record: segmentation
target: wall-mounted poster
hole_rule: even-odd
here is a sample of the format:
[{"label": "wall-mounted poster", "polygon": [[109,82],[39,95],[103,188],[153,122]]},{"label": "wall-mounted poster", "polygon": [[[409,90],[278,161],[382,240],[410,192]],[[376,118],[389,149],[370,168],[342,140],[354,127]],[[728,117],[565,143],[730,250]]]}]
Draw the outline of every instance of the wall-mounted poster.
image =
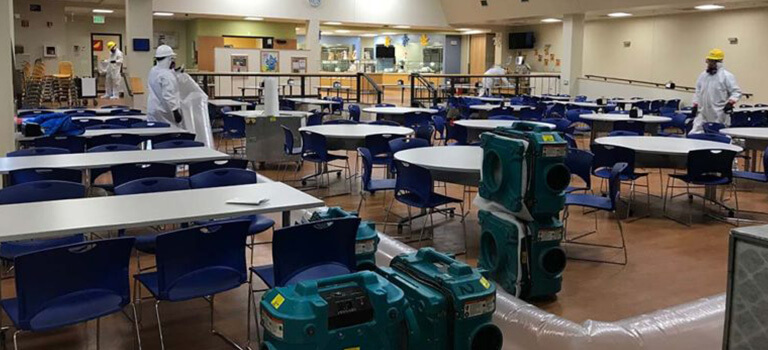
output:
[{"label": "wall-mounted poster", "polygon": [[179,48],[178,47],[178,41],[176,32],[154,32],[154,39],[157,46],[163,45],[167,45],[175,49]]},{"label": "wall-mounted poster", "polygon": [[279,72],[279,51],[262,51],[261,54],[261,63],[260,61],[261,72],[268,72],[270,73]]},{"label": "wall-mounted poster", "polygon": [[231,57],[231,72],[248,72],[248,55],[232,54]]},{"label": "wall-mounted poster", "polygon": [[307,69],[307,58],[305,57],[292,57],[291,60],[291,67],[292,73],[306,73]]},{"label": "wall-mounted poster", "polygon": [[92,50],[95,51],[99,51],[99,52],[104,50],[104,45],[103,40],[93,40],[92,45]]},{"label": "wall-mounted poster", "polygon": [[43,56],[46,57],[52,58],[53,57],[57,57],[57,50],[56,46],[50,45],[45,45],[43,49]]}]

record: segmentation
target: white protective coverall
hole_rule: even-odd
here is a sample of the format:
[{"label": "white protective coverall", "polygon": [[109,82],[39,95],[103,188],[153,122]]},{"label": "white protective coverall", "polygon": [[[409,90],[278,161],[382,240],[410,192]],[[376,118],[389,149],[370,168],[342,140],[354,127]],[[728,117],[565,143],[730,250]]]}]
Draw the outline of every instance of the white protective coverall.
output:
[{"label": "white protective coverall", "polygon": [[711,122],[719,123],[730,126],[730,116],[723,111],[725,106],[730,100],[735,105],[741,97],[741,88],[739,87],[733,74],[725,70],[721,62],[717,64],[717,72],[714,74],[710,74],[706,71],[701,73],[697,80],[695,93],[692,101],[694,105],[698,105],[698,113],[693,122],[694,124],[690,133],[704,133],[703,124]]},{"label": "white protective coverall", "polygon": [[[492,89],[499,85],[510,85],[510,84],[507,78],[500,78],[496,77],[494,78],[483,78],[482,83],[482,88],[480,92],[479,91],[479,96],[488,96],[492,95]],[[506,75],[507,73],[503,67],[499,66],[494,66],[485,72],[484,75]]]},{"label": "white protective coverall", "polygon": [[116,46],[113,52],[111,50],[109,61],[105,75],[106,76],[105,89],[105,98],[119,98],[120,93],[122,90],[122,80],[121,71],[124,57],[122,52]]},{"label": "white protective coverall", "polygon": [[181,103],[177,77],[175,71],[170,68],[173,59],[169,57],[159,61],[150,71],[148,78],[149,91],[147,105],[148,119],[152,121],[164,122],[181,127],[181,123],[176,122],[172,111],[177,110],[181,111]]}]

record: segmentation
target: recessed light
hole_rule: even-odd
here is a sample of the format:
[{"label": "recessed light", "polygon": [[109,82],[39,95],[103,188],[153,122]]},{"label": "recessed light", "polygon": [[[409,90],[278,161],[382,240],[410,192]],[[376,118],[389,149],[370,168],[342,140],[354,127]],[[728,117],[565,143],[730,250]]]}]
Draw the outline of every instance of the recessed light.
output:
[{"label": "recessed light", "polygon": [[455,30],[459,31],[469,31],[473,29],[470,28],[459,28]]},{"label": "recessed light", "polygon": [[471,34],[479,34],[486,33],[485,31],[481,30],[470,30],[469,31],[465,31],[461,34],[473,35]]},{"label": "recessed light", "polygon": [[562,22],[562,20],[557,18],[546,18],[541,20],[542,23],[555,23]]},{"label": "recessed light", "polygon": [[326,22],[323,24],[328,25],[342,25],[342,23],[340,22]]},{"label": "recessed light", "polygon": [[612,17],[616,18],[621,17],[628,17],[633,15],[631,13],[621,12],[616,12],[614,13],[610,13],[609,12],[608,17]]},{"label": "recessed light", "polygon": [[174,13],[166,12],[154,12],[154,16],[167,17],[174,16]]},{"label": "recessed light", "polygon": [[110,14],[114,12],[114,10],[108,9],[93,9],[92,12],[95,13],[99,13]]},{"label": "recessed light", "polygon": [[367,33],[363,34],[360,35],[363,37],[373,37],[377,36],[377,34]]},{"label": "recessed light", "polygon": [[342,30],[335,30],[335,33],[346,34],[344,33],[349,33],[352,31],[348,30],[340,29]]},{"label": "recessed light", "polygon": [[725,7],[721,5],[709,4],[705,4],[707,5],[701,5],[693,7],[698,10],[708,11],[709,10],[717,10],[722,9]]},{"label": "recessed light", "polygon": [[393,28],[400,29],[410,29],[411,27],[412,26],[404,25],[396,25],[398,26],[393,26]]},{"label": "recessed light", "polygon": [[245,17],[244,20],[251,21],[261,21],[264,19],[260,17]]},{"label": "recessed light", "polygon": [[385,32],[381,34],[384,35],[395,35],[399,33],[391,32]]}]

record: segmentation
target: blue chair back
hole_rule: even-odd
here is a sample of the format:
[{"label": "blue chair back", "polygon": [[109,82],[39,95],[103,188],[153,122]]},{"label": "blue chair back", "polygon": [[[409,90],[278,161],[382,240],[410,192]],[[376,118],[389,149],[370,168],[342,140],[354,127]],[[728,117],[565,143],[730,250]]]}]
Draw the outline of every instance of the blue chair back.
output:
[{"label": "blue chair back", "polygon": [[152,149],[165,149],[186,148],[203,147],[206,145],[202,142],[187,140],[175,140],[171,141],[167,141],[153,144]]},{"label": "blue chair back", "polygon": [[294,136],[292,131],[287,127],[283,125],[281,125],[282,130],[283,128],[284,136],[284,153],[287,155],[291,155],[293,152],[294,147],[295,149],[294,142]]},{"label": "blue chair back", "polygon": [[669,108],[674,110],[675,111],[679,110],[681,100],[679,99],[670,99],[672,100],[667,100],[665,104],[664,105],[665,108]]},{"label": "blue chair back", "polygon": [[133,124],[138,123],[145,122],[145,121],[139,118],[123,117],[118,117],[114,118],[106,119],[105,123],[107,124],[120,125],[124,127],[124,128],[128,128],[132,127]]},{"label": "blue chair back", "polygon": [[17,157],[36,156],[55,155],[62,154],[66,154],[70,153],[67,149],[52,147],[35,147],[33,148],[28,148],[10,152],[5,155],[8,157]]},{"label": "blue chair back", "polygon": [[11,204],[58,200],[81,198],[85,197],[85,187],[80,183],[52,180],[44,180],[42,181],[28,182],[4,188],[0,192],[0,204]]},{"label": "blue chair back", "polygon": [[[129,264],[135,238],[131,237],[105,239],[55,247],[17,256],[14,261],[15,273],[16,295],[18,306],[18,328],[26,330],[45,329],[45,320],[55,322],[56,327],[79,323],[119,311],[131,302],[129,283]],[[100,300],[115,298],[115,302],[98,307],[88,304],[84,298],[96,298]],[[45,281],[45,286],[41,288],[41,281]],[[68,313],[71,319],[66,320]]]},{"label": "blue chair back", "polygon": [[390,146],[390,141],[391,141],[402,136],[390,134],[373,134],[365,137],[364,142],[365,148],[374,156],[391,155],[392,153]]},{"label": "blue chair back", "polygon": [[70,153],[82,153],[85,151],[86,139],[82,137],[78,136],[72,136],[63,135],[59,136],[51,136],[36,138],[34,141],[34,147],[50,147],[63,148],[69,150]]},{"label": "blue chair back", "polygon": [[578,149],[578,145],[574,136],[570,134],[563,134],[569,148]]},{"label": "blue chair back", "polygon": [[587,96],[582,95],[578,95],[574,97],[574,102],[586,102],[587,100]]},{"label": "blue chair back", "polygon": [[400,151],[410,149],[424,147],[429,147],[429,143],[425,140],[416,138],[410,138],[400,137],[389,141],[389,147],[393,155],[394,154]]},{"label": "blue chair back", "polygon": [[749,127],[751,124],[751,119],[750,121],[751,114],[747,112],[734,112],[731,116],[731,127]]},{"label": "blue chair back", "polygon": [[137,122],[130,125],[130,128],[166,128],[170,127],[170,123],[160,122],[140,121],[141,122]]},{"label": "blue chair back", "polygon": [[280,110],[292,111],[296,109],[295,103],[292,101],[284,99],[281,99],[279,100]]},{"label": "blue chair back", "polygon": [[634,103],[634,106],[641,110],[646,114],[651,112],[650,107],[650,101],[641,101]]},{"label": "blue chair back", "polygon": [[143,115],[143,112],[141,110],[135,109],[115,108],[110,110],[110,115],[117,116]]},{"label": "blue chair back", "polygon": [[649,111],[653,113],[657,113],[661,110],[659,109],[665,106],[666,101],[661,99],[657,99],[659,100],[655,100],[651,101],[649,108]]},{"label": "blue chair back", "polygon": [[129,127],[125,126],[116,124],[110,124],[102,123],[100,124],[85,127],[86,130],[110,130],[125,129]]},{"label": "blue chair back", "polygon": [[234,139],[245,138],[245,118],[238,116],[229,114],[225,114],[223,118],[223,122],[224,136],[227,138]]},{"label": "blue chair back", "polygon": [[426,126],[430,124],[431,120],[431,116],[427,113],[417,112],[412,112],[404,114],[404,120],[405,126],[411,128],[416,129],[422,126]]},{"label": "blue chair back", "polygon": [[450,124],[450,123],[446,125],[447,134],[446,132],[446,140],[455,140],[454,145],[468,145],[468,130],[466,127],[456,124]]},{"label": "blue chair back", "polygon": [[306,122],[306,126],[312,126],[319,125],[323,124],[323,120],[324,114],[321,112],[313,112],[309,117],[308,115]]},{"label": "blue chair back", "polygon": [[116,195],[126,195],[150,193],[186,190],[190,189],[190,181],[185,178],[161,177],[150,177],[148,178],[142,178],[127,182],[115,187],[114,191]]},{"label": "blue chair back", "polygon": [[591,173],[594,155],[588,151],[574,148],[568,148],[564,164],[567,166],[571,173],[580,178],[585,184],[585,188],[591,188]]},{"label": "blue chair back", "polygon": [[715,142],[729,144],[731,143],[731,139],[729,136],[722,134],[717,134],[711,133],[713,134],[689,134],[686,138],[693,139],[702,140]]},{"label": "blue chair back", "polygon": [[356,149],[362,160],[363,171],[361,180],[363,189],[365,191],[369,191],[370,186],[372,177],[373,165],[373,157],[370,150],[364,147]]},{"label": "blue chair back", "polygon": [[88,140],[87,144],[90,149],[97,146],[110,144],[111,145],[117,144],[124,145],[138,146],[142,141],[141,137],[137,135],[133,134],[118,133],[103,135],[93,137]]},{"label": "blue chair back", "polygon": [[547,108],[545,112],[546,117],[550,118],[554,117],[558,117],[562,118],[566,115],[565,106],[566,105],[555,103],[554,104],[550,104]]},{"label": "blue chair back", "polygon": [[495,116],[512,116],[516,113],[514,109],[510,107],[503,107],[499,106],[499,107],[494,108],[488,112],[488,117]]},{"label": "blue chair back", "polygon": [[77,183],[79,184],[83,181],[82,171],[74,169],[54,168],[36,168],[34,169],[30,169],[14,170],[9,173],[9,181],[11,186],[23,183],[48,180],[53,180]]},{"label": "blue chair back", "polygon": [[687,177],[694,182],[701,183],[706,183],[724,179],[728,179],[727,183],[731,182],[733,174],[733,162],[736,155],[735,151],[709,149],[705,150],[696,150],[688,152],[687,163]]},{"label": "blue chair back", "polygon": [[25,111],[17,113],[18,118],[19,117],[28,117],[45,114],[51,114],[55,112],[51,110],[28,110],[30,111]]},{"label": "blue chair back", "polygon": [[244,169],[230,168],[223,168],[219,169],[213,169],[189,177],[190,187],[194,189],[201,188],[206,188],[252,184],[257,183],[257,174],[256,172]]},{"label": "blue chair back", "polygon": [[493,116],[489,116],[488,119],[491,120],[507,120],[514,121],[519,120],[518,118],[511,115],[495,115]]},{"label": "blue chair back", "polygon": [[634,133],[638,135],[644,135],[645,129],[645,123],[638,121],[631,120],[629,121],[615,121],[613,129],[615,131],[628,131]]},{"label": "blue chair back", "polygon": [[615,164],[611,167],[611,173],[608,181],[609,191],[609,195],[611,202],[611,210],[616,210],[618,201],[619,200],[621,180],[621,175],[628,172],[627,168],[629,167],[628,163],[619,162]]},{"label": "blue chair back", "polygon": [[160,143],[168,141],[183,140],[195,140],[196,135],[192,133],[165,133],[167,134],[162,134],[150,137],[149,140],[154,144]]},{"label": "blue chair back", "polygon": [[380,120],[376,120],[369,123],[371,125],[377,125],[396,126],[400,126],[400,124],[394,121],[381,119]]},{"label": "blue chair back", "polygon": [[[274,263],[274,276],[275,286],[283,286],[300,282],[301,280],[325,277],[326,272],[334,272],[338,274],[350,273],[356,271],[355,248],[355,240],[360,219],[356,217],[344,218],[312,222],[278,229],[274,233],[272,254]],[[239,255],[244,256],[241,248]]]},{"label": "blue chair back", "polygon": [[418,127],[415,131],[415,138],[420,139],[426,140],[431,147],[432,143],[432,138],[434,134],[434,127],[430,125],[425,125]]},{"label": "blue chair back", "polygon": [[522,120],[538,120],[542,118],[542,113],[539,111],[535,109],[527,109],[527,108],[521,110],[520,115]]},{"label": "blue chair back", "polygon": [[403,162],[395,159],[395,165],[397,176],[396,178],[395,193],[396,198],[409,194],[415,196],[417,200],[416,202],[423,206],[428,206],[430,198],[433,192],[433,181],[430,171],[425,168],[412,164]]},{"label": "blue chair back", "polygon": [[434,128],[435,126],[435,130],[441,138],[443,137],[445,130],[446,120],[444,116],[439,115],[435,115],[432,117]]},{"label": "blue chair back", "polygon": [[355,121],[350,119],[333,119],[335,120],[331,120],[325,121],[324,120],[323,125],[354,125],[359,123]]},{"label": "blue chair back", "polygon": [[634,150],[626,148],[610,146],[594,143],[591,145],[591,149],[593,156],[593,172],[605,168],[612,168],[618,163],[626,163],[627,165],[623,174],[626,175],[630,175],[634,174],[635,154]]},{"label": "blue chair back", "polygon": [[110,171],[112,175],[112,182],[115,187],[138,179],[151,178],[172,178],[176,177],[177,168],[175,164],[157,163],[137,163],[133,164],[121,164],[110,167]]},{"label": "blue chair back", "polygon": [[86,151],[89,153],[107,152],[126,151],[136,151],[141,150],[136,146],[131,145],[113,144],[106,144],[90,148]]},{"label": "blue chair back", "polygon": [[80,127],[80,128],[87,129],[95,127],[102,125],[105,125],[103,121],[99,119],[85,118],[79,118],[77,119],[72,119],[71,122],[76,125]]},{"label": "blue chair back", "polygon": [[361,112],[361,108],[357,105],[349,105],[348,107],[348,111],[350,120],[353,120],[357,122],[360,122]]},{"label": "blue chair back", "polygon": [[198,162],[189,164],[189,176],[193,176],[210,170],[219,169],[229,168],[240,169],[246,169],[248,165],[249,161],[246,159],[231,158],[229,159],[221,160],[217,160]]},{"label": "blue chair back", "polygon": [[324,162],[328,161],[327,141],[325,136],[320,134],[307,131],[300,131],[302,138],[302,155],[304,156],[311,155],[315,157],[320,161]]},{"label": "blue chair back", "polygon": [[637,132],[624,130],[613,130],[615,131],[611,131],[608,135],[609,137],[624,136],[641,136]]},{"label": "blue chair back", "polygon": [[244,249],[251,220],[231,220],[183,229],[158,235],[156,241],[156,256],[158,291],[160,300],[184,300],[211,295],[238,287],[247,280],[247,276]]},{"label": "blue chair back", "polygon": [[378,103],[380,104],[376,104],[375,107],[396,107],[396,105],[388,103]]},{"label": "blue chair back", "polygon": [[100,109],[126,109],[130,110],[131,108],[130,106],[124,105],[118,105],[114,104],[116,105],[109,105],[101,106]]}]

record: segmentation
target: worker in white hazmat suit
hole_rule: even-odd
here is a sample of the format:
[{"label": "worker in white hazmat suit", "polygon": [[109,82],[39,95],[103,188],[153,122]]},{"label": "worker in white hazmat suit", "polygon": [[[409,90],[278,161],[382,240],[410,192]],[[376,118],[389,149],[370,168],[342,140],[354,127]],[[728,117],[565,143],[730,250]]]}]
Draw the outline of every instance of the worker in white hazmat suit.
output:
[{"label": "worker in white hazmat suit", "polygon": [[741,88],[739,87],[733,74],[726,70],[723,66],[724,52],[719,49],[711,50],[706,58],[707,68],[697,79],[695,94],[693,98],[693,105],[699,111],[693,122],[694,123],[690,133],[704,133],[703,125],[706,123],[719,123],[730,126],[730,116],[727,112],[732,109],[741,97]]},{"label": "worker in white hazmat suit", "polygon": [[123,61],[123,53],[120,51],[115,42],[109,40],[107,47],[110,51],[110,58],[109,58],[106,72],[105,93],[102,97],[104,98],[117,99],[120,97],[122,78],[121,74]]},{"label": "worker in white hazmat suit", "polygon": [[[492,91],[494,87],[501,86],[509,86],[510,84],[507,78],[491,77],[487,78],[483,78],[482,83],[482,88],[479,93],[479,96],[488,96],[492,95]],[[508,73],[507,69],[499,65],[497,65],[485,71],[484,75],[507,75]]]},{"label": "worker in white hazmat suit", "polygon": [[155,58],[156,64],[150,71],[148,78],[149,91],[147,105],[148,120],[164,122],[181,127],[183,120],[181,109],[181,101],[175,69],[175,54],[172,48],[166,45],[161,45],[156,50]]}]

